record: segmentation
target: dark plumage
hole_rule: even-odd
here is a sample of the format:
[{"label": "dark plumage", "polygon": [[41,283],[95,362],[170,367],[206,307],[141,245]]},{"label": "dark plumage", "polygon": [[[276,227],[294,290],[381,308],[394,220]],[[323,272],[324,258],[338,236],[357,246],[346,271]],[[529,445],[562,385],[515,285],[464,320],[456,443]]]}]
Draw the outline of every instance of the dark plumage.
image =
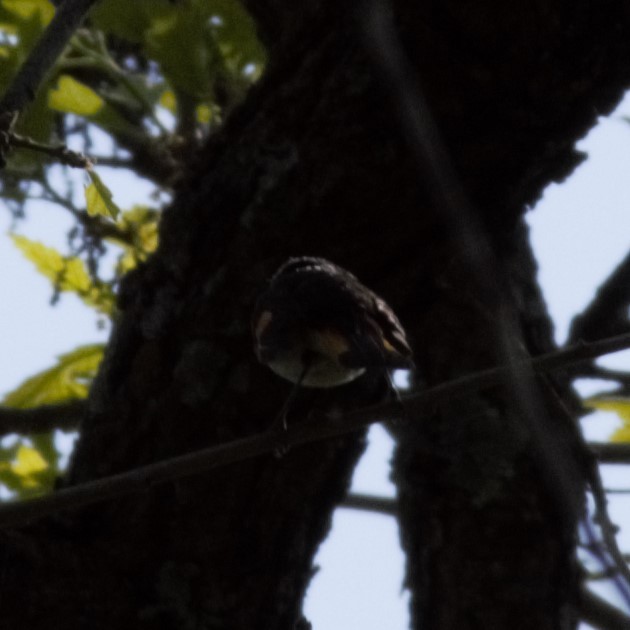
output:
[{"label": "dark plumage", "polygon": [[284,378],[311,387],[334,387],[354,380],[368,368],[407,368],[412,366],[412,353],[400,322],[387,304],[349,272],[324,259],[305,257],[290,259],[280,267],[259,299],[254,312],[252,324],[256,354],[260,361]]}]

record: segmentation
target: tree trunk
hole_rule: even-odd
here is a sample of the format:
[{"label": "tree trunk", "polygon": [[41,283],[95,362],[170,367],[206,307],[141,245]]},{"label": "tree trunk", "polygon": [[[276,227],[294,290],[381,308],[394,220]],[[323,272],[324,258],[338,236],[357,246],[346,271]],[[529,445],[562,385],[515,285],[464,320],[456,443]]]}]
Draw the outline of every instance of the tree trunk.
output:
[{"label": "tree trunk", "polygon": [[[256,362],[250,347],[249,316],[258,293],[276,266],[290,255],[321,255],[349,269],[391,303],[411,335],[422,381],[432,384],[497,363],[491,338],[498,323],[480,298],[461,250],[427,192],[428,184],[397,118],[395,98],[375,68],[360,11],[326,0],[304,5],[284,0],[248,1],[271,53],[266,75],[191,164],[162,223],[160,251],[126,281],[121,294],[121,316],[95,386],[68,482],[78,483],[180,453],[263,431],[273,421],[289,387]],[[329,529],[332,511],[343,496],[364,443],[363,433],[296,448],[282,458],[262,457],[3,534],[1,555],[5,565],[0,610],[6,628],[177,629],[284,630],[300,627],[302,600],[313,571],[312,558]],[[532,355],[551,348],[551,328],[537,285],[522,216],[548,183],[565,177],[582,158],[572,147],[601,114],[611,111],[630,81],[630,14],[624,1],[585,2],[426,2],[399,0],[394,3],[402,42],[442,132],[459,176],[496,257],[500,277]],[[511,398],[498,390],[452,401],[425,418],[412,418],[395,429],[398,441],[393,473],[400,495],[400,522],[415,629],[571,628],[575,626],[576,582],[572,515],[562,514],[532,438]],[[314,407],[358,408],[378,396],[378,384],[369,379],[331,392],[303,392],[294,410],[296,423]],[[546,393],[542,405],[553,435],[571,434]]]}]

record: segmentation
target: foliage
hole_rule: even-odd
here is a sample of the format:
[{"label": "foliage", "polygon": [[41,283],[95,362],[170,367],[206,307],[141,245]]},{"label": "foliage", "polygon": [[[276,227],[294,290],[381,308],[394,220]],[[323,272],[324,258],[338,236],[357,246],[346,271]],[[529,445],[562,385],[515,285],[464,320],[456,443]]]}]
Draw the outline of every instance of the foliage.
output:
[{"label": "foliage", "polygon": [[[40,88],[32,105],[20,116],[16,132],[40,142],[70,142],[85,151],[91,148],[95,127],[105,132],[113,148],[101,157],[108,161],[125,150],[133,152],[139,148],[155,155],[166,152],[176,173],[183,145],[194,145],[221,120],[225,112],[241,100],[246,90],[262,71],[265,54],[255,36],[252,22],[236,0],[134,0],[102,0],[93,10],[85,26],[76,33]],[[55,13],[51,0],[0,0],[0,90],[4,92]],[[34,196],[50,199],[49,166],[39,153],[21,150],[13,153],[0,188],[0,195],[13,202],[13,209],[18,216],[26,201]],[[163,169],[149,165],[143,173],[160,187],[164,186]]]},{"label": "foliage", "polygon": [[65,257],[59,252],[40,243],[32,241],[23,236],[13,235],[12,239],[16,245],[29,260],[34,263],[38,271],[48,278],[53,284],[55,291],[62,292],[66,291],[75,293],[87,305],[104,314],[112,315],[114,306],[114,300],[113,293],[110,287],[100,281],[90,277],[84,262],[77,256]]},{"label": "foliage", "polygon": [[103,352],[103,344],[95,344],[80,347],[59,357],[56,365],[29,378],[16,389],[5,397],[3,403],[8,406],[21,409],[34,407],[44,404],[51,404],[77,398],[84,398],[87,394],[88,385],[92,378],[102,358]]},{"label": "foliage", "polygon": [[[126,237],[119,244],[122,249],[113,277],[108,283],[91,276],[83,260],[76,256],[63,256],[59,251],[19,235],[13,235],[12,239],[19,249],[52,284],[55,292],[71,292],[78,296],[86,305],[100,313],[113,318],[115,311],[115,288],[121,276],[147,257],[157,246],[157,213],[146,207],[138,206],[129,211],[119,213],[116,225],[120,234]],[[86,397],[103,355],[103,345],[95,344],[80,347],[59,357],[56,365],[29,378],[4,398],[3,403],[7,407],[26,408]],[[0,482],[7,488],[24,496],[50,489],[59,471],[59,453],[55,446],[53,432],[25,439],[21,438],[0,449]],[[86,192],[89,213],[96,214],[96,210],[90,210],[90,197],[97,206],[105,204],[98,196]]]},{"label": "foliage", "polygon": [[86,201],[86,210],[89,216],[99,216],[110,217],[115,220],[120,213],[120,208],[114,203],[112,193],[105,185],[97,173],[91,169],[87,171],[92,183],[86,187],[85,193]]},{"label": "foliage", "polygon": [[[81,347],[59,357],[56,365],[29,378],[3,399],[4,406],[22,409],[35,407],[45,404],[51,404],[86,396],[89,384],[93,378],[102,358],[104,348],[100,343]],[[60,454],[55,447],[54,434],[49,433],[25,438],[19,438],[0,449],[0,482],[11,491],[17,492],[22,496],[40,493],[51,488],[59,469],[59,460]]]},{"label": "foliage", "polygon": [[[101,317],[115,318],[115,294],[123,275],[147,258],[158,246],[159,209],[146,204],[120,209],[109,186],[117,179],[106,167],[126,170],[151,180],[157,193],[166,192],[183,168],[180,156],[188,155],[239,101],[261,73],[265,54],[256,38],[252,22],[236,0],[104,0],[96,5],[83,27],[77,31],[47,77],[29,108],[21,114],[14,131],[32,140],[52,146],[64,143],[89,155],[98,154],[87,174],[60,168],[43,152],[15,149],[10,156],[0,184],[0,198],[16,220],[39,210],[38,200],[50,201],[61,211],[71,213],[74,224],[68,235],[68,252],[62,252],[17,233],[17,222],[11,237],[24,256],[51,282],[54,302],[64,293],[73,293]],[[7,406],[22,408],[85,397],[103,353],[101,345],[83,346],[59,357],[55,365],[27,379],[2,402]],[[4,92],[56,11],[50,0],[0,0],[0,91]],[[60,464],[52,433],[25,439],[5,439],[0,446],[0,484],[23,496],[51,488]],[[101,265],[105,252],[115,251],[115,264]],[[84,196],[74,193],[83,184]]]}]

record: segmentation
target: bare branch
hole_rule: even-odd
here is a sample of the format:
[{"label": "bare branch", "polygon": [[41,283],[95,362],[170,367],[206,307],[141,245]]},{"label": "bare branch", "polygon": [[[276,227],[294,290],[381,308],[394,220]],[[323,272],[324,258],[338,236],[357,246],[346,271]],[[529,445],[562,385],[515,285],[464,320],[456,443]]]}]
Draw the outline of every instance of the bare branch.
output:
[{"label": "bare branch", "polygon": [[582,587],[580,597],[580,615],[582,619],[596,628],[602,630],[627,630],[630,626],[630,618],[620,610],[590,591],[586,587]]},{"label": "bare branch", "polygon": [[0,436],[4,436],[12,433],[27,434],[46,432],[56,429],[69,430],[77,429],[87,409],[86,400],[74,400],[65,403],[50,405],[44,405],[39,407],[27,409],[21,409],[6,407],[0,407]]},{"label": "bare branch", "polygon": [[589,340],[604,335],[608,336],[622,333],[630,328],[627,309],[630,302],[630,252],[598,289],[594,298],[581,314],[575,317],[571,326],[569,338],[569,343],[573,343],[579,339]]},{"label": "bare branch", "polygon": [[53,145],[46,144],[35,141],[30,138],[19,135],[13,132],[0,132],[4,136],[3,145],[14,148],[20,148],[43,153],[56,159],[65,165],[75,168],[81,168],[86,169],[90,168],[94,165],[91,160],[81,153],[70,150],[65,144]]},{"label": "bare branch", "polygon": [[133,164],[132,159],[113,156],[100,156],[92,155],[91,158],[97,166],[106,166],[112,168],[118,168],[133,169]]},{"label": "bare branch", "polygon": [[[596,508],[594,520],[599,526],[606,549],[614,561],[610,563],[601,549],[597,548],[592,551],[600,560],[604,569],[617,570],[612,578],[618,590],[627,602],[630,595],[630,570],[627,561],[619,546],[616,535],[618,530],[617,526],[613,523],[608,511],[608,501],[604,488],[600,470],[595,461],[592,461],[590,467],[590,476],[589,481]],[[588,536],[592,537],[593,529],[589,521],[584,518],[584,523]]]},{"label": "bare branch", "polygon": [[396,499],[362,494],[351,493],[341,502],[340,507],[352,509],[364,510],[390,516],[397,516],[397,503]]},{"label": "bare branch", "polygon": [[[585,571],[584,576],[586,580],[591,581],[608,580],[614,577],[617,570],[616,567],[609,568],[595,572]],[[623,558],[625,562],[630,562],[630,554],[623,554]]]},{"label": "bare branch", "polygon": [[[432,388],[403,399],[404,411],[401,415],[401,402],[397,400],[349,413],[341,418],[315,417],[312,421],[291,427],[285,432],[270,432],[208,448],[58,491],[48,496],[0,506],[0,528],[18,525],[64,510],[69,510],[141,491],[155,485],[208,471],[215,468],[275,452],[279,444],[293,447],[346,434],[387,418],[416,417],[443,401],[451,401],[454,396],[500,384],[511,368],[500,367],[479,372]],[[611,339],[603,340],[540,356],[527,364],[539,371],[548,371],[599,355],[605,352],[630,347],[630,334]]]},{"label": "bare branch", "polygon": [[601,463],[614,464],[630,464],[630,444],[626,443],[590,443],[589,445],[597,458]]},{"label": "bare branch", "polygon": [[614,381],[623,386],[630,386],[630,372],[605,368],[595,364],[588,365],[585,365],[579,368],[579,372],[574,372],[572,376]]},{"label": "bare branch", "polygon": [[[577,432],[576,439],[583,460],[582,465],[591,490],[595,505],[595,514],[591,520],[586,514],[582,519],[583,527],[589,543],[588,549],[602,564],[604,571],[610,571],[616,588],[626,601],[630,601],[630,569],[618,544],[616,536],[618,529],[611,519],[607,507],[607,499],[598,465],[592,450],[586,442],[581,432]],[[573,422],[573,417],[560,396],[551,390],[555,404],[555,413],[564,417],[567,422]],[[594,523],[599,524],[603,546],[596,536]]]},{"label": "bare branch", "polygon": [[37,89],[47,73],[61,54],[70,38],[81,23],[91,7],[98,0],[66,0],[57,10],[53,19],[25,62],[22,66],[0,102],[0,112],[19,112],[34,99]]}]

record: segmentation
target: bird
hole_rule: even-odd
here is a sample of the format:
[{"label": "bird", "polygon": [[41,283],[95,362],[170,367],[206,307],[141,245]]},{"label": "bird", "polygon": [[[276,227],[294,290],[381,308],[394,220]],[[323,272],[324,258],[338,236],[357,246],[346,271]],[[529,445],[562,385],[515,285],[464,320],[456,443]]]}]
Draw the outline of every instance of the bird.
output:
[{"label": "bird", "polygon": [[[404,329],[393,311],[385,301],[364,285],[350,272],[325,259],[317,257],[299,257],[288,259],[276,272],[257,300],[252,317],[252,329],[255,353],[259,362],[267,366],[276,374],[294,384],[293,396],[300,387],[317,388],[333,388],[352,382],[372,368],[383,370],[389,376],[389,369],[413,367],[412,352]],[[285,411],[293,395],[284,406]]]}]

